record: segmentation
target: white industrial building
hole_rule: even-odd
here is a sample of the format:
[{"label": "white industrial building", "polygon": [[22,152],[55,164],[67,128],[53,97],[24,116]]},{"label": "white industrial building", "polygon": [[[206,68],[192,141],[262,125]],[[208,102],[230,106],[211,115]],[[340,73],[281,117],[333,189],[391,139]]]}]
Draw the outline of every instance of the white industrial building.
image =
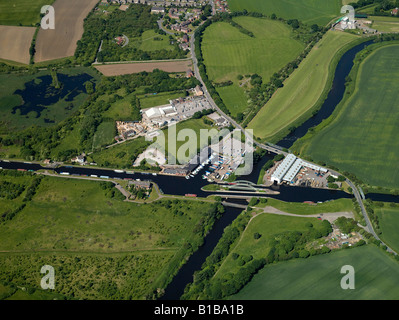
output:
[{"label": "white industrial building", "polygon": [[326,173],[328,170],[319,166],[310,163],[298,158],[292,154],[288,154],[283,161],[276,169],[271,176],[271,181],[279,183],[286,182],[291,183],[303,166],[317,171]]}]

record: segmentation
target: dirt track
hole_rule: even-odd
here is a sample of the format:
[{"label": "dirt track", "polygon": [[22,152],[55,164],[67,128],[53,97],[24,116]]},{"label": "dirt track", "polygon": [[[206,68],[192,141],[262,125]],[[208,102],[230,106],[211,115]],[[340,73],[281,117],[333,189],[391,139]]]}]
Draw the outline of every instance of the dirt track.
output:
[{"label": "dirt track", "polygon": [[128,74],[137,73],[145,71],[147,72],[151,72],[155,69],[159,69],[168,72],[186,72],[190,68],[192,68],[192,64],[191,60],[184,60],[182,61],[158,62],[133,63],[117,64],[111,64],[101,65],[95,66],[99,71],[106,76],[114,76]]},{"label": "dirt track", "polygon": [[56,0],[53,5],[55,13],[55,30],[46,29],[48,30],[40,29],[36,41],[36,47],[35,62],[39,62],[73,56],[77,46],[77,41],[80,40],[83,34],[83,21],[96,4],[97,4],[98,0]]},{"label": "dirt track", "polygon": [[0,58],[3,59],[10,60],[26,64],[29,64],[30,58],[29,50],[31,45],[32,40],[35,32],[35,28],[33,27],[4,26],[0,26]]}]

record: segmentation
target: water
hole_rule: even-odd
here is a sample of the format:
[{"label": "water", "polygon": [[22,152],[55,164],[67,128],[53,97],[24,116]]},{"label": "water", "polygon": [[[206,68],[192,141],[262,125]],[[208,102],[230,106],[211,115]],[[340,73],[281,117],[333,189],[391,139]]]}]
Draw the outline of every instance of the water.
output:
[{"label": "water", "polygon": [[[57,77],[61,85],[60,88],[55,88],[52,84],[52,77],[49,75],[42,76],[25,83],[25,88],[22,90],[16,90],[13,94],[21,96],[23,103],[20,105],[13,108],[11,113],[16,114],[18,109],[19,115],[26,115],[30,112],[36,112],[36,118],[40,117],[42,112],[59,101],[65,99],[66,102],[73,102],[76,97],[82,93],[86,93],[86,91],[84,83],[94,78],[87,74],[82,74],[71,76],[59,73]],[[45,123],[53,123],[49,119],[45,119]]]},{"label": "water", "polygon": [[345,91],[345,79],[349,74],[353,66],[353,61],[357,53],[358,53],[374,41],[368,41],[352,48],[343,55],[337,66],[334,77],[332,87],[326,99],[317,114],[309,119],[287,136],[276,144],[280,146],[289,149],[295,141],[302,137],[307,133],[309,129],[321,123],[325,119],[329,117],[333,112],[342,99]]},{"label": "water", "polygon": [[[192,282],[194,272],[200,269],[205,260],[213,250],[223,233],[224,228],[229,225],[241,213],[241,209],[226,207],[226,212],[215,224],[211,231],[206,237],[203,245],[192,255],[188,261],[179,271],[165,291],[164,300],[178,300],[187,284]],[[199,189],[209,183],[202,178],[202,172],[188,180],[183,177],[174,177],[162,175],[153,176],[148,174],[136,173],[132,175],[124,173],[116,173],[112,170],[98,169],[93,169],[82,167],[64,167],[56,169],[58,173],[62,171],[80,175],[102,175],[120,179],[127,178],[150,180],[156,183],[165,194],[183,195],[189,193],[204,197],[210,194]],[[332,114],[336,106],[342,99],[345,90],[344,81],[353,65],[353,60],[356,54],[373,41],[369,41],[355,47],[344,54],[337,67],[332,88],[326,100],[317,115],[311,118],[289,135],[277,144],[288,149],[299,138],[305,135],[309,128],[313,127]],[[267,195],[271,197],[288,202],[319,201],[325,201],[342,198],[352,198],[347,193],[337,190],[318,189],[288,186],[273,186],[272,189],[279,191],[279,195]],[[273,158],[275,154],[267,154],[255,165],[252,174],[239,178],[256,183],[262,167],[268,160]],[[0,167],[12,169],[22,168],[28,170],[35,170],[42,169],[41,165],[21,163],[0,162]],[[369,194],[365,196],[377,201],[390,201],[399,202],[399,197],[395,196],[376,194]],[[245,204],[244,200],[228,200],[231,202]],[[227,193],[217,193],[222,196]],[[256,197],[260,194],[251,194]]]}]

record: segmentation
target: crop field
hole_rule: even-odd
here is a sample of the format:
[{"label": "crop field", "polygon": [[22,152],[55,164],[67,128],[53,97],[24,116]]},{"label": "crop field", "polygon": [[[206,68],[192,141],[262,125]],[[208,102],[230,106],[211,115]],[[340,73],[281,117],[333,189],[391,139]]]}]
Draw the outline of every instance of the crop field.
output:
[{"label": "crop field", "polygon": [[[300,42],[291,38],[292,32],[288,26],[280,22],[266,19],[262,19],[250,17],[236,17],[234,21],[253,33],[255,37],[250,37],[242,33],[236,28],[225,22],[214,23],[205,30],[201,46],[208,76],[211,81],[217,82],[232,81],[234,85],[217,89],[226,105],[233,114],[241,111],[246,108],[247,103],[243,87],[239,87],[238,75],[259,74],[267,83],[272,75],[298,56],[305,46]],[[237,91],[232,98],[231,94]]]},{"label": "crop field", "polygon": [[25,64],[29,64],[30,59],[30,55],[29,51],[34,34],[36,29],[32,27],[5,26],[0,26],[0,59],[10,60]]},{"label": "crop field", "polygon": [[[300,300],[383,300],[397,300],[399,296],[399,274],[398,263],[377,247],[370,245],[359,247],[307,258],[306,260],[298,259],[266,266],[237,294],[230,298],[238,300],[287,300],[291,299]],[[352,265],[355,271],[355,290],[343,290],[340,285],[341,279],[345,276],[339,272],[344,265]]]},{"label": "crop field", "polygon": [[249,128],[254,130],[254,136],[273,142],[277,142],[275,136],[280,132],[286,130],[302,116],[309,112],[317,102],[325,88],[328,81],[329,73],[335,70],[330,70],[330,66],[336,54],[344,47],[353,41],[358,40],[357,36],[343,32],[329,31],[323,38],[311,51],[289,78],[284,83],[284,87],[279,89],[248,125]]},{"label": "crop field", "polygon": [[142,299],[147,294],[151,294],[153,287],[161,286],[171,273],[176,271],[187,251],[183,247],[183,243],[196,243],[198,236],[193,231],[200,219],[213,208],[213,204],[194,201],[163,200],[152,204],[142,205],[122,201],[114,192],[120,193],[115,188],[93,181],[45,177],[41,182],[34,197],[16,216],[0,225],[0,271],[0,282],[11,281],[17,285],[38,288],[40,284],[40,268],[47,263],[56,268],[56,287],[55,292],[78,298],[107,299]]},{"label": "crop field", "polygon": [[40,22],[40,10],[42,6],[47,5],[51,5],[55,0],[37,0],[33,1],[25,0],[15,0],[11,2],[7,0],[0,0],[0,25],[12,25],[16,26],[20,25],[25,26],[34,26],[35,24]]},{"label": "crop field", "polygon": [[250,12],[260,12],[269,16],[274,13],[279,17],[286,19],[297,19],[308,24],[314,24],[325,25],[335,17],[340,15],[340,10],[342,6],[342,0],[281,0],[277,1],[273,0],[264,0],[260,1],[256,0],[228,0],[229,7],[233,11],[242,11],[245,9]]},{"label": "crop field", "polygon": [[389,188],[399,188],[399,169],[398,165],[399,151],[399,142],[397,138],[399,131],[397,124],[399,120],[399,112],[397,107],[399,103],[397,92],[399,88],[399,45],[390,45],[378,49],[363,61],[359,69],[355,91],[343,104],[336,118],[326,127],[315,134],[304,146],[301,152],[310,156],[316,161],[320,160],[327,161],[329,165],[333,165],[342,170],[350,172],[366,183],[376,186],[383,186]]},{"label": "crop field", "polygon": [[191,60],[183,60],[179,61],[170,61],[154,62],[150,62],[124,63],[99,65],[95,66],[97,70],[101,72],[104,76],[113,76],[129,74],[144,72],[151,72],[155,69],[163,70],[164,71],[174,73],[179,73],[186,72],[192,65]]},{"label": "crop field", "polygon": [[378,217],[380,229],[382,230],[382,235],[380,236],[383,240],[388,245],[396,251],[399,251],[399,236],[397,230],[399,223],[399,207],[390,207],[388,203],[385,203],[385,206],[382,208],[376,208],[376,212]]},{"label": "crop field", "polygon": [[97,4],[98,0],[57,0],[53,5],[55,13],[55,29],[53,30],[49,29],[45,30],[41,28],[38,33],[36,41],[36,47],[35,62],[40,62],[68,57],[74,55],[77,45],[77,41],[80,40],[83,34],[83,21],[96,4]]},{"label": "crop field", "polygon": [[374,16],[369,18],[373,21],[372,28],[377,30],[381,32],[399,32],[399,18],[395,17],[390,17]]}]

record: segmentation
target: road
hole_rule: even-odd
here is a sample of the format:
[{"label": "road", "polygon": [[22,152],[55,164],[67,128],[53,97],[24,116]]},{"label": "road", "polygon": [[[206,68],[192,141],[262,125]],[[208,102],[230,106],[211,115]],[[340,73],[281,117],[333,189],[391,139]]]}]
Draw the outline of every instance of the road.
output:
[{"label": "road", "polygon": [[261,148],[277,154],[281,154],[288,155],[288,152],[283,151],[282,149],[277,146],[273,146],[260,143],[254,140],[252,135],[233,119],[222,111],[217,105],[209,93],[203,80],[200,74],[198,66],[198,61],[195,53],[195,49],[194,45],[195,41],[195,33],[193,33],[190,38],[190,48],[191,56],[193,63],[194,75],[200,82],[205,96],[211,105],[218,113],[224,117],[236,128],[243,132],[248,142],[253,143]]},{"label": "road", "polygon": [[387,247],[387,251],[397,255],[397,252],[396,252],[382,241],[375,232],[373,228],[372,224],[369,218],[366,210],[360,193],[356,186],[348,179],[346,181],[353,191],[353,193],[356,199],[359,204],[362,214],[365,220],[368,231],[371,234],[379,241],[384,245]]}]

